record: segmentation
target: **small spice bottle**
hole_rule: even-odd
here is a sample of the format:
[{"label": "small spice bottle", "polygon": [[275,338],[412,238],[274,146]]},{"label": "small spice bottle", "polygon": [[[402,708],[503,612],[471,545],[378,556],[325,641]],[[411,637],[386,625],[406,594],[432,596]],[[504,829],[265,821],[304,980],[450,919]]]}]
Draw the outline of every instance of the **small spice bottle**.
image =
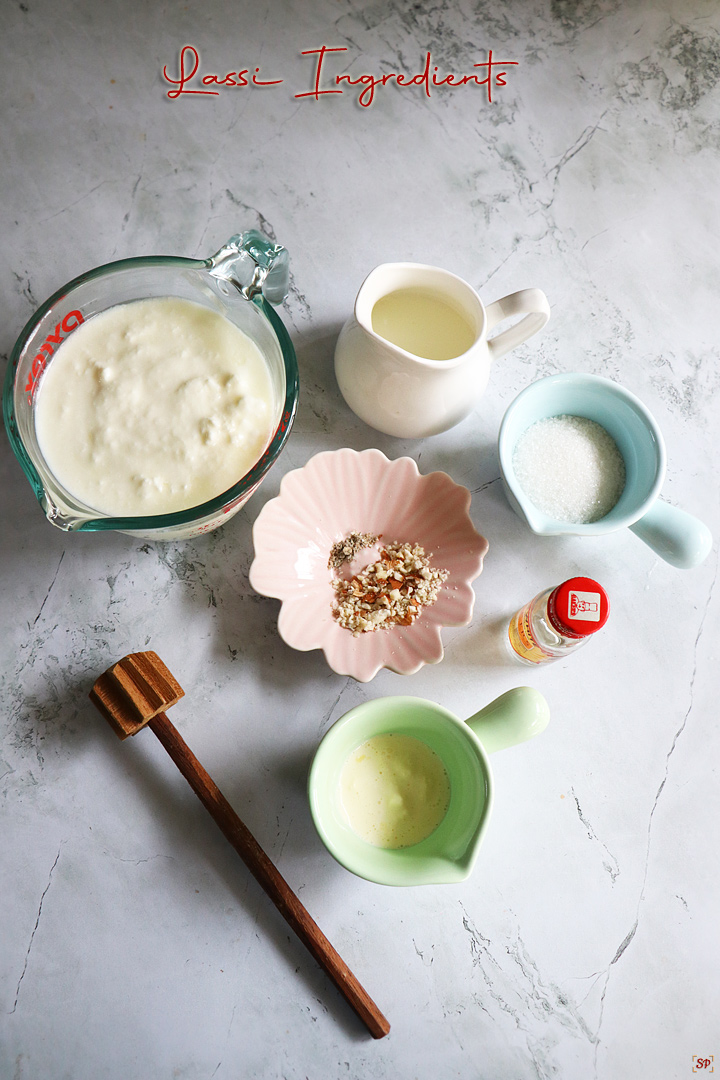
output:
[{"label": "small spice bottle", "polygon": [[589,637],[603,627],[609,615],[609,602],[605,589],[591,578],[574,577],[553,588],[546,589],[517,612],[510,621],[508,629],[509,642],[514,656],[523,662],[534,665],[551,662],[580,647]]}]

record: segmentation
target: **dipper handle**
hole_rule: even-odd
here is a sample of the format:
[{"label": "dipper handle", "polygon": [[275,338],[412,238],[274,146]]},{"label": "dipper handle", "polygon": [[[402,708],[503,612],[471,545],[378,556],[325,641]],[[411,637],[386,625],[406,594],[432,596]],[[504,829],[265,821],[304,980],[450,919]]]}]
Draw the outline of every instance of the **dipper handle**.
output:
[{"label": "dipper handle", "polygon": [[122,739],[146,726],[151,728],[194,791],[253,875],[294,931],[365,1025],[372,1036],[379,1040],[391,1030],[389,1023],[318,926],[188,746],[162,709],[176,702],[183,694],[183,690],[157,655],[151,651],[127,656],[97,680],[89,696]]},{"label": "dipper handle", "polygon": [[390,1030],[389,1023],[308,912],[180,735],[165,713],[161,713],[150,719],[148,724],[219,827],[288,923],[376,1039],[384,1037]]}]

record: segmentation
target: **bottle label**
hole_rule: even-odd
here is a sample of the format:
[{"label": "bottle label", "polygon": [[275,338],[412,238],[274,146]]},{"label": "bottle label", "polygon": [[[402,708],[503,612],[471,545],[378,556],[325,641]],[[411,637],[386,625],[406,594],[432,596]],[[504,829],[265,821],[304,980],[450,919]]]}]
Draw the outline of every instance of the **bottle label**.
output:
[{"label": "bottle label", "polygon": [[601,614],[601,598],[599,593],[570,590],[568,594],[568,617],[573,620],[593,622],[599,622]]},{"label": "bottle label", "polygon": [[530,604],[526,604],[510,622],[508,630],[509,638],[512,647],[517,654],[524,659],[536,664],[553,661],[555,657],[541,648],[535,640],[530,627]]}]

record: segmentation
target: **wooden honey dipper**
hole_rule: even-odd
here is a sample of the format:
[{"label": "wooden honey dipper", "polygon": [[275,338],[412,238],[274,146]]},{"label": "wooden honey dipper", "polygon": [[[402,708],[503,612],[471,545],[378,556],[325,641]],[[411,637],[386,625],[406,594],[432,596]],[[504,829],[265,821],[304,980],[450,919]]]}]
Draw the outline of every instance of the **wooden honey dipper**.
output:
[{"label": "wooden honey dipper", "polygon": [[146,725],[150,727],[208,811],[282,915],[376,1039],[384,1037],[390,1030],[390,1024],[339,955],[182,738],[164,711],[184,696],[184,692],[157,654],[149,651],[127,655],[96,680],[89,697],[121,739],[135,734]]}]

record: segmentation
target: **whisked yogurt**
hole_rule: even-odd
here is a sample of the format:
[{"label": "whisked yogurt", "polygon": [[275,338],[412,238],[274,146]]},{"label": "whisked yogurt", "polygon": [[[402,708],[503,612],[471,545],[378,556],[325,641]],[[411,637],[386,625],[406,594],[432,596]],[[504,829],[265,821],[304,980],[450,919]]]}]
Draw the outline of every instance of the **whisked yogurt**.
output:
[{"label": "whisked yogurt", "polygon": [[200,304],[175,296],[134,301],[116,306],[86,320],[62,343],[42,379],[36,407],[36,429],[39,446],[50,470],[66,490],[88,506],[110,516],[142,516],[170,513],[197,506],[229,489],[256,463],[273,435],[274,397],[267,365],[257,345],[226,317]]},{"label": "whisked yogurt", "polygon": [[413,736],[395,733],[386,733],[373,736],[354,750],[345,761],[340,776],[341,802],[350,828],[363,840],[378,847],[396,849],[415,845],[431,835],[443,820],[450,802],[450,781],[441,758],[423,741]]}]

